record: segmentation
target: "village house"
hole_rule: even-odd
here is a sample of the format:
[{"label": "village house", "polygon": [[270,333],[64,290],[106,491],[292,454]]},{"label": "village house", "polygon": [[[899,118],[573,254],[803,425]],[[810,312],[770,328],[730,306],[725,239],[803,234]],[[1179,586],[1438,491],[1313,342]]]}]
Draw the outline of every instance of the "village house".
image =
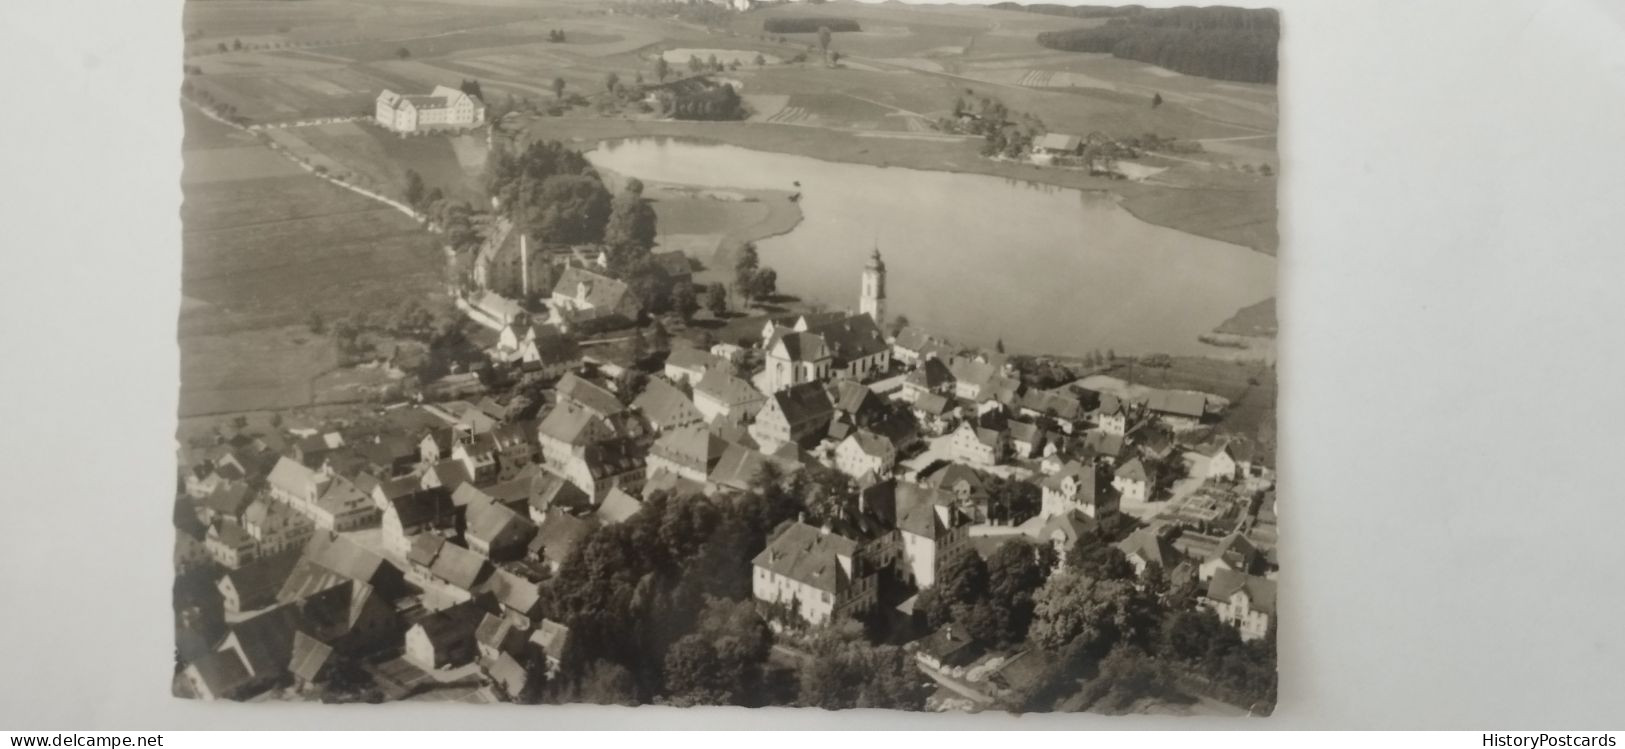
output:
[{"label": "village house", "polygon": [[1035,423],[1013,421],[1008,423],[1007,434],[1012,456],[1021,460],[1027,460],[1038,456],[1045,442],[1043,430]]},{"label": "village house", "polygon": [[954,460],[978,466],[990,467],[1002,463],[1008,451],[1008,442],[1005,433],[994,429],[979,426],[970,421],[965,421],[952,433],[950,446]]},{"label": "village house", "polygon": [[859,553],[859,542],[798,521],[785,528],[753,561],[752,591],[755,598],[765,603],[784,607],[806,624],[820,626],[842,616],[867,612],[877,603],[878,587],[876,576]]},{"label": "village house", "polygon": [[410,628],[405,635],[405,656],[408,661],[426,671],[432,671],[460,666],[471,662],[479,655],[475,634],[485,613],[472,602],[464,602],[425,616]]},{"label": "village house", "polygon": [[643,415],[655,432],[663,432],[699,424],[703,425],[706,420],[693,401],[674,385],[659,378],[651,378],[644,389],[632,403],[632,409]]},{"label": "village house", "polygon": [[642,507],[642,501],[619,488],[614,488],[609,492],[593,514],[600,524],[611,524],[624,522],[637,513]]},{"label": "village house", "polygon": [[335,476],[328,483],[316,502],[309,506],[294,505],[310,517],[318,528],[331,531],[352,531],[371,526],[379,519],[380,514],[372,498],[361,490],[351,481],[341,476]]},{"label": "village house", "polygon": [[973,517],[977,522],[985,522],[991,497],[992,477],[969,465],[955,462],[921,474],[917,479],[922,485],[945,490],[954,495],[960,507]]},{"label": "village house", "polygon": [[1080,540],[1095,533],[1098,527],[1094,519],[1075,511],[1068,511],[1063,513],[1049,516],[1040,530],[1040,538],[1050,546],[1054,553],[1055,569],[1065,569],[1069,562],[1069,556]]},{"label": "village house", "polygon": [[664,375],[673,382],[686,382],[691,386],[696,385],[710,370],[720,370],[725,373],[731,371],[731,366],[728,361],[711,353],[694,348],[684,347],[673,347],[664,364]]},{"label": "village house", "polygon": [[495,562],[509,561],[521,558],[528,544],[537,532],[537,527],[525,517],[497,502],[471,504],[466,511],[466,526],[465,536],[469,549]]},{"label": "village house", "polygon": [[1189,429],[1198,426],[1206,413],[1206,396],[1200,392],[1169,390],[1155,390],[1147,397],[1146,410],[1175,429]]},{"label": "village house", "polygon": [[773,462],[783,475],[800,468],[794,462],[761,453],[743,445],[729,444],[707,479],[707,484],[713,492],[744,492],[750,490],[753,483],[762,472],[766,463]]},{"label": "village house", "polygon": [[707,370],[694,387],[694,404],[707,422],[725,421],[743,425],[754,419],[757,412],[765,405],[767,398],[751,384],[720,369]]},{"label": "village house", "polygon": [[1112,483],[1113,488],[1118,491],[1122,500],[1129,502],[1147,502],[1151,495],[1152,482],[1144,463],[1138,458],[1134,458],[1116,468]]},{"label": "village house", "polygon": [[1126,408],[1120,399],[1110,394],[1103,394],[1101,398],[1101,403],[1095,414],[1095,420],[1098,427],[1104,433],[1121,436],[1127,433],[1127,415]]},{"label": "village house", "polygon": [[327,472],[310,468],[300,461],[292,458],[283,457],[275,465],[267,478],[267,487],[272,497],[297,509],[313,506],[319,497],[322,489],[332,477]]},{"label": "village house", "polygon": [[1098,475],[1097,466],[1084,464],[1074,461],[1067,464],[1055,474],[1047,477],[1041,482],[1042,496],[1041,515],[1046,517],[1071,513],[1075,511],[1093,519],[1101,519],[1117,511],[1119,498],[1116,491]]},{"label": "village house", "polygon": [[914,401],[911,410],[924,432],[931,436],[940,436],[953,427],[957,411],[956,405],[943,394],[929,393],[920,396]]},{"label": "village house", "polygon": [[1084,139],[1080,136],[1057,133],[1046,133],[1034,139],[1031,148],[1032,159],[1035,163],[1044,164],[1051,164],[1058,158],[1074,157],[1081,154],[1084,143]]},{"label": "village house", "polygon": [[1072,434],[1078,424],[1084,420],[1084,406],[1077,398],[1057,392],[1033,389],[1023,394],[1017,402],[1018,411],[1023,417],[1035,420],[1043,418],[1053,419],[1063,433]]},{"label": "village house", "polygon": [[567,266],[562,271],[552,290],[548,303],[556,310],[571,314],[578,319],[584,316],[589,318],[616,317],[630,321],[637,319],[640,309],[636,296],[631,293],[629,288],[623,281],[576,266]]},{"label": "village house", "polygon": [[1134,569],[1136,576],[1143,575],[1148,567],[1155,564],[1166,574],[1170,573],[1185,562],[1183,556],[1169,539],[1166,533],[1154,528],[1140,528],[1116,545],[1118,549]]},{"label": "village house", "polygon": [[652,444],[647,457],[647,469],[650,474],[665,472],[674,474],[696,482],[705,482],[711,471],[720,460],[728,444],[703,425],[691,425],[664,434]]},{"label": "village house", "polygon": [[485,118],[485,106],[478,97],[444,85],[437,85],[429,95],[402,95],[386,89],[376,98],[375,119],[384,128],[400,133],[409,133],[440,128],[468,128],[483,125]]},{"label": "village house", "polygon": [[1256,571],[1262,556],[1255,546],[1240,533],[1229,533],[1223,536],[1214,536],[1186,530],[1171,541],[1180,553],[1197,565],[1197,579],[1204,582],[1209,581],[1220,571],[1251,574]]},{"label": "village house", "polygon": [[970,541],[971,518],[958,508],[958,498],[946,490],[899,482],[896,488],[897,526],[901,554],[899,571],[904,579],[922,590],[935,584],[938,572],[951,562],[967,553],[975,553]]},{"label": "village house", "polygon": [[897,458],[897,450],[890,441],[866,429],[856,429],[840,442],[834,452],[834,462],[836,469],[855,479],[871,474],[881,479],[891,476]]},{"label": "village house", "polygon": [[499,333],[503,329],[512,325],[526,316],[524,308],[518,303],[493,291],[487,290],[478,293],[470,299],[463,300],[470,318],[483,326]]},{"label": "village house", "polygon": [[771,452],[790,444],[808,447],[817,442],[826,432],[834,414],[834,408],[820,382],[805,382],[781,390],[775,391],[757,415],[755,421],[749,428],[749,433],[764,451]]},{"label": "village house", "polygon": [[945,342],[935,338],[919,328],[905,325],[897,334],[892,342],[893,358],[908,367],[915,367],[919,362],[932,359],[948,351],[948,346]]},{"label": "village house", "polygon": [[1237,628],[1244,642],[1266,637],[1276,609],[1276,581],[1244,573],[1222,569],[1215,572],[1209,581],[1202,604],[1216,613],[1223,623]]},{"label": "village house", "polygon": [[592,508],[593,500],[586,492],[558,475],[547,473],[541,473],[533,478],[527,504],[532,522],[541,525],[551,509],[574,514]]},{"label": "village house", "polygon": [[903,379],[899,397],[905,402],[912,404],[929,394],[950,395],[954,394],[955,382],[948,366],[935,357],[919,361]]},{"label": "village house", "polygon": [[948,368],[954,384],[954,395],[959,398],[976,402],[984,400],[984,391],[992,392],[990,386],[999,372],[997,367],[987,362],[971,357],[956,356],[949,359]]},{"label": "village house", "polygon": [[241,529],[254,543],[254,556],[261,557],[275,554],[304,544],[314,532],[315,524],[311,519],[283,503],[257,498],[246,507],[241,517]]},{"label": "village house", "polygon": [[424,533],[454,529],[456,522],[456,508],[451,496],[451,490],[441,487],[421,490],[394,498],[382,513],[381,536],[385,547],[400,556],[405,556],[410,550],[415,537]]}]

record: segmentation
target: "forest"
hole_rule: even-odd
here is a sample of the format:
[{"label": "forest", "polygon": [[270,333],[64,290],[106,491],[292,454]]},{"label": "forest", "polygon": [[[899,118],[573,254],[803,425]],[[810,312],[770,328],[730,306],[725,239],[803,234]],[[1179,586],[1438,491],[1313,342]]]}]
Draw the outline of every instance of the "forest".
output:
[{"label": "forest", "polygon": [[1180,73],[1230,81],[1273,84],[1277,81],[1279,29],[1279,14],[1271,9],[1211,8],[1183,8],[1144,10],[1124,17],[1115,17],[1098,27],[1039,33],[1037,43],[1048,48],[1078,52],[1110,53],[1115,57],[1153,64]]}]

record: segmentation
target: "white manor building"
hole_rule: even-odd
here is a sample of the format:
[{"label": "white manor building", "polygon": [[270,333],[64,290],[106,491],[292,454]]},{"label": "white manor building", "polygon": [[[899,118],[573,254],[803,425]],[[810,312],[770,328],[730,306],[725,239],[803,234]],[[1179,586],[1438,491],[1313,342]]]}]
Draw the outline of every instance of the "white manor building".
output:
[{"label": "white manor building", "polygon": [[380,125],[395,132],[410,133],[439,127],[458,128],[479,126],[485,121],[485,107],[479,98],[454,88],[439,84],[430,95],[402,95],[386,89],[377,97],[375,118]]}]

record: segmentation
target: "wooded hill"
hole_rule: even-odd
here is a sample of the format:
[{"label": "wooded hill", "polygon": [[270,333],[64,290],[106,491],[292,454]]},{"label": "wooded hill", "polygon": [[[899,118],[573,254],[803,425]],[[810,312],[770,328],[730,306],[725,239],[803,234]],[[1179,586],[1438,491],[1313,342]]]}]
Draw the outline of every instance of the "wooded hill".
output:
[{"label": "wooded hill", "polygon": [[1184,7],[1169,9],[1147,9],[1113,18],[1098,27],[1039,33],[1038,44],[1054,49],[1081,52],[1111,53],[1115,57],[1149,63],[1177,72],[1216,79],[1256,83],[1276,83],[1278,70],[1279,16],[1275,9],[1207,8]]}]

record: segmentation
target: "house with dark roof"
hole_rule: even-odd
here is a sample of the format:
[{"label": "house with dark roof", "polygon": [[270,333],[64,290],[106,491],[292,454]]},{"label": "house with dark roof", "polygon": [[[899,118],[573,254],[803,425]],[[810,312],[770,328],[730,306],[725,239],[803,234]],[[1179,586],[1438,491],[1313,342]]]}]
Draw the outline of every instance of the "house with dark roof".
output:
[{"label": "house with dark roof", "polygon": [[795,461],[765,454],[738,444],[728,444],[720,459],[707,478],[707,482],[714,491],[748,491],[767,463],[774,463],[784,476],[801,468],[800,464]]},{"label": "house with dark roof", "polygon": [[1010,421],[1007,425],[1007,433],[1013,457],[1024,460],[1037,457],[1045,443],[1043,430],[1035,423],[1015,421]]},{"label": "house with dark roof", "polygon": [[560,476],[544,472],[533,477],[531,492],[528,499],[529,515],[533,523],[540,525],[547,513],[551,510],[573,513],[582,512],[592,507],[594,499],[581,489]]},{"label": "house with dark roof", "polygon": [[1126,433],[1128,416],[1127,407],[1115,394],[1101,394],[1100,399],[1100,405],[1094,414],[1094,419],[1099,429],[1109,434],[1122,435]]},{"label": "house with dark roof", "polygon": [[900,551],[899,571],[904,579],[921,589],[934,585],[939,571],[951,562],[967,553],[974,553],[969,534],[972,518],[959,508],[958,498],[950,491],[908,483],[899,483],[896,488],[897,527]]},{"label": "house with dark roof", "polygon": [[640,310],[636,295],[632,294],[627,284],[617,279],[577,266],[567,266],[561,273],[551,292],[549,306],[562,313],[587,313],[595,316],[623,318],[627,320],[637,320]]},{"label": "house with dark roof", "polygon": [[1042,504],[1041,515],[1047,517],[1077,512],[1098,520],[1116,512],[1118,508],[1119,498],[1117,491],[1111,487],[1109,475],[1102,475],[1104,468],[1096,464],[1087,464],[1073,461],[1066,464],[1056,473],[1045,478],[1040,484],[1042,492]]},{"label": "house with dark roof", "polygon": [[479,583],[483,581],[490,570],[489,562],[483,555],[470,549],[447,542],[440,549],[429,569],[432,576],[462,591],[472,593]]},{"label": "house with dark roof", "polygon": [[1151,391],[1145,404],[1147,411],[1177,429],[1193,428],[1199,425],[1206,412],[1206,396],[1199,392],[1176,390],[1158,390]]},{"label": "house with dark roof", "polygon": [[472,662],[479,655],[475,635],[484,613],[475,603],[467,601],[425,616],[408,630],[405,637],[405,658],[416,666],[428,671],[455,667]]},{"label": "house with dark roof", "polygon": [[254,560],[236,569],[228,571],[218,579],[216,587],[221,592],[223,609],[229,614],[239,614],[271,606],[277,602],[277,594],[300,558],[298,554],[283,553]]},{"label": "house with dark roof", "polygon": [[381,523],[383,543],[397,554],[405,555],[411,547],[413,538],[421,534],[438,530],[450,530],[456,527],[457,513],[451,490],[441,487],[422,490],[396,498],[384,511]]},{"label": "house with dark roof", "polygon": [[954,395],[959,398],[978,402],[984,400],[984,393],[999,373],[998,367],[980,359],[966,356],[953,356],[948,362],[948,368],[954,383]]},{"label": "house with dark roof", "polygon": [[892,342],[892,357],[906,366],[913,367],[922,360],[928,360],[948,352],[950,347],[947,342],[932,336],[922,329],[911,326],[906,326],[899,330]]},{"label": "house with dark roof", "polygon": [[1221,568],[1211,577],[1201,604],[1217,613],[1221,621],[1238,629],[1244,642],[1266,637],[1276,612],[1276,582],[1269,579]]},{"label": "house with dark roof", "polygon": [[573,373],[569,373],[560,379],[556,387],[557,398],[561,404],[573,404],[579,408],[604,419],[610,419],[624,413],[627,409],[612,392],[601,386]]},{"label": "house with dark roof", "polygon": [[955,380],[948,366],[939,359],[934,357],[922,360],[905,376],[901,388],[901,399],[909,403],[916,403],[920,398],[933,394],[944,396],[953,396],[955,389]]},{"label": "house with dark roof", "polygon": [[1130,564],[1134,567],[1136,575],[1142,575],[1150,565],[1158,565],[1166,575],[1186,561],[1184,557],[1171,541],[1168,534],[1155,528],[1139,528],[1116,545]]},{"label": "house with dark roof", "polygon": [[613,524],[625,521],[638,512],[642,507],[642,501],[636,497],[616,487],[608,493],[604,500],[594,512],[594,517],[602,524]]},{"label": "house with dark roof", "polygon": [[748,432],[765,451],[772,451],[789,444],[810,448],[825,434],[834,415],[834,408],[820,382],[804,382],[775,391],[757,416]]},{"label": "house with dark roof", "polygon": [[783,609],[808,624],[821,625],[841,617],[868,611],[876,604],[878,586],[875,571],[870,569],[861,554],[859,542],[798,521],[788,526],[766,546],[753,561],[752,595],[758,600]]},{"label": "house with dark roof", "polygon": [[222,650],[210,652],[189,662],[182,672],[179,683],[184,686],[186,693],[198,699],[211,700],[244,700],[266,686],[264,679],[256,680],[236,650]]},{"label": "house with dark roof", "polygon": [[1054,420],[1063,432],[1071,434],[1076,427],[1087,418],[1082,402],[1077,398],[1060,391],[1032,389],[1022,394],[1017,402],[1018,413],[1029,419],[1049,418]]},{"label": "house with dark roof", "polygon": [[542,561],[556,574],[573,549],[586,537],[597,521],[574,516],[556,508],[546,512],[540,525],[536,541],[540,545]]}]

